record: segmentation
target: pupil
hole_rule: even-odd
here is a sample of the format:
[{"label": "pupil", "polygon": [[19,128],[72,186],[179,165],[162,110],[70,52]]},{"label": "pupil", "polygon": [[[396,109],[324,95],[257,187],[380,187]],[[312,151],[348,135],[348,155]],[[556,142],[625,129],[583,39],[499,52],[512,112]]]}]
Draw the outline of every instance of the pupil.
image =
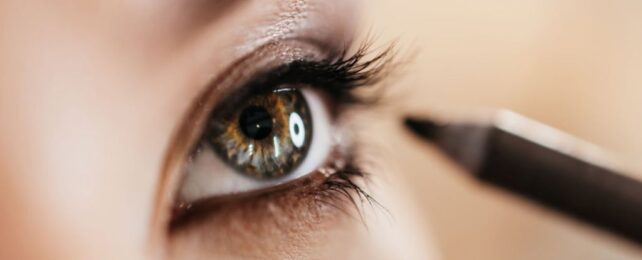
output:
[{"label": "pupil", "polygon": [[299,133],[299,126],[300,125],[296,124],[294,126],[294,133],[298,135]]},{"label": "pupil", "polygon": [[272,117],[266,109],[262,107],[256,106],[249,106],[243,110],[239,118],[239,125],[243,133],[249,138],[257,140],[263,139],[269,136],[272,131],[273,126]]}]

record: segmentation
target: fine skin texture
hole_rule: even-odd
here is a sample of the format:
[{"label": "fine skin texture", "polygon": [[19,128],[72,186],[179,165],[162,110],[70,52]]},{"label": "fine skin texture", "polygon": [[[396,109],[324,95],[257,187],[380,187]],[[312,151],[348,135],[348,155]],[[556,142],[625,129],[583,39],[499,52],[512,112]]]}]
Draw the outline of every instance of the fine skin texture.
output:
[{"label": "fine skin texture", "polygon": [[[373,234],[389,234],[385,239],[417,241],[413,236],[398,230],[392,233],[380,232],[377,224],[363,224],[377,207],[364,207],[360,212],[346,204],[345,210],[313,204],[307,188],[274,193],[255,200],[221,205],[211,217],[203,218],[169,232],[168,224],[181,161],[173,154],[184,154],[187,146],[176,146],[177,133],[197,98],[233,64],[269,43],[294,39],[311,39],[331,48],[339,49],[353,42],[356,25],[354,14],[360,9],[357,2],[344,0],[186,1],[29,1],[7,0],[0,3],[0,167],[0,259],[226,259],[238,257],[270,259],[360,259],[395,255],[420,256],[410,244],[405,248],[385,248]],[[382,201],[394,202],[402,200],[385,191],[385,183],[370,192]],[[213,107],[220,92],[213,89],[211,98]],[[402,210],[395,220],[403,221]],[[250,214],[262,208],[260,216]]]}]

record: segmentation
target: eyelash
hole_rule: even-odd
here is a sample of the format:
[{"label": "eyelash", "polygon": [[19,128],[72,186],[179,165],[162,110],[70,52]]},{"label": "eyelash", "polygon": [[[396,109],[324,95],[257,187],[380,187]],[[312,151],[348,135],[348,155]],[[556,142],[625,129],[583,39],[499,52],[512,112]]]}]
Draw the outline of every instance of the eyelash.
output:
[{"label": "eyelash", "polygon": [[391,70],[391,66],[394,56],[393,46],[388,47],[378,54],[367,60],[364,59],[370,54],[371,42],[368,41],[360,46],[354,54],[348,56],[346,51],[341,52],[338,56],[328,61],[322,62],[296,61],[289,65],[289,71],[293,81],[307,83],[313,86],[323,86],[322,89],[329,94],[341,105],[352,105],[357,104],[374,105],[378,99],[373,97],[357,96],[354,90],[375,85],[387,76]]},{"label": "eyelash", "polygon": [[[236,92],[227,98],[225,104],[231,106],[255,92],[277,87],[284,84],[303,85],[312,87],[328,95],[333,103],[331,114],[336,118],[347,108],[356,105],[360,105],[368,107],[376,104],[379,99],[377,95],[372,96],[358,95],[355,90],[376,85],[392,71],[395,53],[393,44],[377,54],[371,54],[372,41],[366,41],[351,55],[345,50],[327,59],[319,61],[295,60],[264,73],[260,73],[244,87],[240,89],[241,93]],[[342,163],[323,167],[325,178],[322,182],[316,184],[316,189],[310,189],[311,195],[319,198],[319,202],[347,213],[342,206],[344,202],[348,202],[358,209],[358,202],[368,201],[371,205],[375,200],[354,181],[359,178],[367,178],[368,174],[359,167],[355,159],[355,154],[353,150],[341,155],[348,158],[341,158]],[[210,211],[210,209],[203,209],[183,208],[182,204],[174,208],[170,225],[170,231],[189,221],[193,217],[198,217],[202,211]],[[224,113],[229,107],[223,106],[218,109],[217,113]],[[251,195],[239,199],[255,199]],[[286,192],[290,189],[286,186],[282,191]]]}]

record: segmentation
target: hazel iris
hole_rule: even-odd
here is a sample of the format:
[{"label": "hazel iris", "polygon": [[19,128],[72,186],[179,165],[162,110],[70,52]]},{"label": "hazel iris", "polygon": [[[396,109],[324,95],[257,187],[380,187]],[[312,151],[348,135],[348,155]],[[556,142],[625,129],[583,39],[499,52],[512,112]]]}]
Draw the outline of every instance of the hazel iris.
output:
[{"label": "hazel iris", "polygon": [[283,88],[265,93],[257,94],[249,98],[242,104],[230,106],[232,111],[226,111],[215,116],[210,119],[205,141],[222,159],[225,163],[247,176],[260,179],[269,179],[278,178],[286,175],[296,168],[304,159],[309,148],[312,135],[312,121],[307,103],[303,95],[297,89]]}]

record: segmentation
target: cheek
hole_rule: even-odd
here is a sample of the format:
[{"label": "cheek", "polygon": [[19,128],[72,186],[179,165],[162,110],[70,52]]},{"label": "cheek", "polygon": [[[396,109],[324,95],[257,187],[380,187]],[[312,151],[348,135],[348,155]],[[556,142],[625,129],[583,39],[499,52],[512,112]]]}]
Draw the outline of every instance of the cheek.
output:
[{"label": "cheek", "polygon": [[[0,219],[0,230],[5,224],[29,236],[26,240],[12,239],[10,246],[23,242],[30,251],[41,251],[50,258],[56,258],[56,252],[60,252],[62,259],[93,259],[100,258],[125,259],[139,258],[140,248],[148,238],[150,203],[153,199],[164,150],[181,112],[179,99],[187,99],[185,93],[172,89],[180,80],[158,67],[147,64],[148,56],[140,56],[136,48],[144,40],[125,37],[115,37],[93,26],[96,21],[76,21],[75,13],[67,13],[55,8],[26,8],[30,3],[21,3],[25,8],[4,12],[7,23],[0,32],[0,88],[0,116],[3,126],[0,154],[3,175],[0,179],[0,183],[11,183],[12,201],[20,201],[18,206],[7,208],[0,206],[0,212],[13,212],[17,217],[9,222]],[[87,10],[86,17],[103,17]],[[173,56],[166,53],[155,53],[157,57]],[[132,22],[124,16],[118,21]],[[134,22],[127,27],[139,29]]]}]

